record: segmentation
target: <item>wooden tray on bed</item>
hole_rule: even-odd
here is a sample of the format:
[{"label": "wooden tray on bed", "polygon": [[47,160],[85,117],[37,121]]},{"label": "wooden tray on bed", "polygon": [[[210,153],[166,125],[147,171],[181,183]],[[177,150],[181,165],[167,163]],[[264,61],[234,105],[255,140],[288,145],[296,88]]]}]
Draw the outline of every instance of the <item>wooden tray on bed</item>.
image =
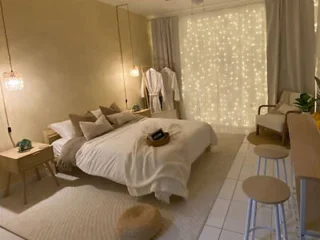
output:
[{"label": "wooden tray on bed", "polygon": [[165,134],[165,137],[162,139],[155,141],[153,141],[147,138],[146,140],[148,145],[149,146],[158,147],[168,144],[170,141],[170,134],[167,132],[163,133]]}]

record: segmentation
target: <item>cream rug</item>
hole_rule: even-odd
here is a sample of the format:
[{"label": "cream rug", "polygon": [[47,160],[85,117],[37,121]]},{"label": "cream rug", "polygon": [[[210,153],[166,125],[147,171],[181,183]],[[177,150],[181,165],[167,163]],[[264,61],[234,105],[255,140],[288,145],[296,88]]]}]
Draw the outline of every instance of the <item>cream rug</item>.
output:
[{"label": "cream rug", "polygon": [[8,197],[0,200],[0,225],[9,230],[27,239],[34,240],[113,240],[117,239],[115,227],[120,214],[126,209],[139,203],[148,203],[159,208],[164,219],[163,228],[157,239],[164,240],[197,240],[200,234],[221,187],[234,160],[244,138],[244,135],[237,135],[225,134],[219,136],[219,145],[213,148],[211,152],[204,153],[193,165],[189,185],[190,194],[187,201],[174,197],[170,205],[159,202],[152,195],[136,199],[127,193],[126,187],[101,178],[89,176],[79,172],[74,174],[57,174],[62,187],[58,189],[50,177],[46,177],[41,182],[35,181],[29,184],[28,200],[29,204],[25,206],[22,203],[22,189],[17,189]]}]

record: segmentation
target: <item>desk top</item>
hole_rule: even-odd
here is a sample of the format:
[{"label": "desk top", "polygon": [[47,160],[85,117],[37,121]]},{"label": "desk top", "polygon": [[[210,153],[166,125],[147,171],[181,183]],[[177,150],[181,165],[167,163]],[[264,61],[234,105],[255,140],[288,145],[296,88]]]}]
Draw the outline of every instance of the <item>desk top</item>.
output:
[{"label": "desk top", "polygon": [[309,178],[313,179],[320,180],[320,135],[312,115],[302,114],[290,114],[288,118],[288,123],[290,135],[291,145],[291,158],[294,164],[295,171],[296,177],[300,177]]}]

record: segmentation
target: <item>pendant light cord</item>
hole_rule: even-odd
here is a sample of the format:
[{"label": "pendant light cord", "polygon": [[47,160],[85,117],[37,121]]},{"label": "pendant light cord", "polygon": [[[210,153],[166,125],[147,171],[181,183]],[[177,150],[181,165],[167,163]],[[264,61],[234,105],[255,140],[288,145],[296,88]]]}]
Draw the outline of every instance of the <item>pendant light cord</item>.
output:
[{"label": "pendant light cord", "polygon": [[133,45],[133,40],[132,35],[131,22],[129,9],[129,5],[127,4],[126,3],[127,8],[127,12],[128,24],[130,39],[131,49],[132,57],[133,67],[135,64],[134,54]]},{"label": "pendant light cord", "polygon": [[[4,109],[5,117],[7,125],[8,134],[13,147],[15,147],[15,144],[12,137],[12,130],[10,126],[7,109],[5,100],[3,88],[2,82],[0,79],[0,85],[2,98]],[[5,21],[3,5],[2,0],[0,0],[0,4],[1,14],[4,30],[4,34],[6,43],[7,50],[9,61],[11,72],[13,71],[12,65],[11,56],[8,39],[6,26]]]},{"label": "pendant light cord", "polygon": [[4,34],[6,43],[7,50],[9,61],[10,66],[10,70],[13,71],[12,64],[11,55],[10,51],[8,38],[7,33],[6,25],[5,21],[4,12],[2,0],[0,0],[0,4],[1,14],[4,30]]},{"label": "pendant light cord", "polygon": [[118,32],[119,43],[121,59],[122,70],[123,80],[124,87],[125,99],[126,108],[128,111],[128,107],[127,92],[126,86],[125,73],[124,64],[123,51],[121,37],[120,26],[119,11],[119,7],[122,6],[121,4],[120,6],[116,6],[116,12]]}]

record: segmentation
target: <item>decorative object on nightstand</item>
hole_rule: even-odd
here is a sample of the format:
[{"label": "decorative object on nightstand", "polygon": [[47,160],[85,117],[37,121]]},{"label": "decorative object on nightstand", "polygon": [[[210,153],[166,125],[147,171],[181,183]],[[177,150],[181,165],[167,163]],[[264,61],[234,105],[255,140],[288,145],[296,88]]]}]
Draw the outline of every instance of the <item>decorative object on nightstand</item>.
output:
[{"label": "decorative object on nightstand", "polygon": [[[6,24],[5,21],[3,5],[2,0],[0,0],[0,7],[3,26],[6,45],[9,62],[10,67],[11,71],[3,73],[3,81],[5,88],[9,91],[18,91],[23,89],[24,85],[23,79],[21,73],[20,73],[13,71],[11,54],[9,46],[9,42],[7,34]],[[10,126],[8,117],[6,104],[4,94],[2,83],[0,80],[0,85],[2,98],[4,107],[5,116],[7,124],[8,134],[14,148],[15,144],[11,135],[12,131],[12,130]]]},{"label": "decorative object on nightstand", "polygon": [[28,150],[32,149],[32,143],[31,141],[27,139],[25,139],[21,140],[17,145],[19,154],[20,153],[22,153]]},{"label": "decorative object on nightstand", "polygon": [[41,178],[38,168],[41,165],[45,165],[52,176],[58,187],[59,185],[58,181],[56,178],[49,164],[50,161],[54,160],[54,155],[52,146],[45,144],[41,143],[33,142],[33,148],[28,151],[21,153],[18,152],[18,148],[13,148],[0,153],[0,167],[1,167],[9,172],[8,177],[7,185],[4,193],[4,197],[9,196],[9,191],[11,175],[13,173],[20,174],[23,180],[24,190],[24,203],[27,204],[26,177],[26,171],[34,168],[39,181]]},{"label": "decorative object on nightstand", "polygon": [[132,109],[133,112],[136,112],[141,110],[139,105],[134,105]]},{"label": "decorative object on nightstand", "polygon": [[149,117],[151,117],[151,113],[150,109],[142,109],[142,110],[134,112],[132,113],[143,116],[151,118]]}]

